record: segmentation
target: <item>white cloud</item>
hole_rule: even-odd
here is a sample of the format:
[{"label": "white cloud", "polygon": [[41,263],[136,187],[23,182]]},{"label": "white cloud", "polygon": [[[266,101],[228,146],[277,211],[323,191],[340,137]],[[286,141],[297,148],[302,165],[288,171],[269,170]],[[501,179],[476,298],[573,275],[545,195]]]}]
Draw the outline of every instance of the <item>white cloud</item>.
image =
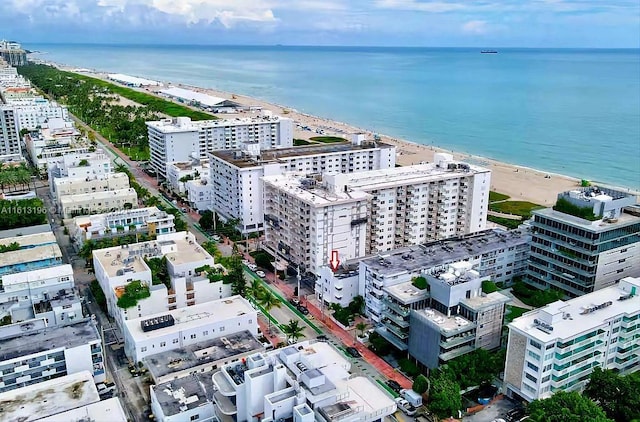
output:
[{"label": "white cloud", "polygon": [[462,10],[466,8],[465,4],[459,3],[432,1],[404,0],[376,0],[375,5],[379,8],[402,10],[409,10],[436,13],[442,13]]},{"label": "white cloud", "polygon": [[488,22],[483,20],[472,20],[463,24],[461,28],[463,32],[471,34],[483,34],[487,33],[489,29],[488,26]]}]

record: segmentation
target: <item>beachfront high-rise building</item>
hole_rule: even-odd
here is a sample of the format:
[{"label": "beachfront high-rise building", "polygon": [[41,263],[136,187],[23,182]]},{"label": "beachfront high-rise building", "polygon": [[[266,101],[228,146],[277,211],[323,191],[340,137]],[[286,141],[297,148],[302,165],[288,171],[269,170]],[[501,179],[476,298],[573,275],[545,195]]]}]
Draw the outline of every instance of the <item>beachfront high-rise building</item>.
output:
[{"label": "beachfront high-rise building", "polygon": [[529,401],[546,398],[558,391],[580,390],[584,388],[594,368],[609,369],[625,374],[640,370],[640,284],[640,278],[626,277],[615,285],[566,301],[558,301],[524,314],[508,325],[509,331],[504,380],[505,391],[508,396]]},{"label": "beachfront high-rise building", "polygon": [[9,65],[14,66],[22,66],[27,64],[27,58],[26,51],[22,48],[20,44],[12,41],[0,40],[0,58],[4,59]]},{"label": "beachfront high-rise building", "polygon": [[543,289],[551,288],[561,291],[571,298],[610,286],[625,276],[640,276],[640,206],[635,205],[637,199],[634,195],[611,189],[588,187],[559,194],[556,207],[533,211],[532,237],[529,266],[525,281],[535,287]]},{"label": "beachfront high-rise building", "polygon": [[181,117],[147,122],[150,151],[150,167],[162,178],[167,178],[167,163],[181,161],[189,161],[194,157],[201,160],[207,158],[206,154],[210,151],[225,149],[238,149],[244,144],[258,144],[261,149],[284,147],[289,147],[293,145],[293,123],[292,119],[275,116],[266,115],[260,117],[197,121],[192,121],[187,117]]},{"label": "beachfront high-rise building", "polygon": [[321,174],[327,172],[336,172],[347,173],[390,168],[395,167],[396,152],[394,146],[380,143],[355,142],[333,145],[317,145],[259,151],[258,147],[241,150],[214,151],[209,154],[211,167],[210,182],[212,197],[211,208],[224,220],[238,219],[240,223],[238,229],[245,233],[264,231],[263,190],[261,177],[282,174],[287,171],[295,171],[307,174]]},{"label": "beachfront high-rise building", "polygon": [[335,192],[318,185],[314,177],[296,177],[289,175],[264,177],[264,206],[265,238],[263,246],[281,260],[292,266],[298,266],[302,272],[317,274],[320,267],[328,264],[332,251],[336,251],[342,260],[357,258],[365,255],[366,249],[367,224],[370,195],[360,191],[350,192]]},{"label": "beachfront high-rise building", "polygon": [[[345,260],[402,247],[481,231],[485,229],[491,172],[487,169],[453,161],[449,154],[436,154],[436,163],[345,174],[327,174],[315,177],[309,177],[299,173],[264,177],[265,246],[279,258],[308,272],[318,274],[319,267],[328,264],[334,250]],[[333,203],[340,204],[342,210],[334,216],[324,212]],[[339,226],[342,230],[338,236],[335,231]]]}]

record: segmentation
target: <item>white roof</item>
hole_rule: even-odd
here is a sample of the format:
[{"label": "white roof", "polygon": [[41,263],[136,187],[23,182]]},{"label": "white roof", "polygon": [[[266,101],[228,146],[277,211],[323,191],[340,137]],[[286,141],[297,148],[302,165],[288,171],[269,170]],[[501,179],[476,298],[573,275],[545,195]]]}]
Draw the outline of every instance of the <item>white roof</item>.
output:
[{"label": "white roof", "polygon": [[146,85],[161,86],[162,83],[152,80],[141,78],[136,77],[124,74],[108,74],[108,78],[119,82],[130,83],[136,85]]},{"label": "white roof", "polygon": [[190,101],[195,101],[203,105],[210,106],[215,106],[227,100],[226,99],[212,96],[198,92],[186,89],[175,87],[165,89],[159,91],[162,92],[160,93],[170,96]]},{"label": "white roof", "polygon": [[[232,319],[242,315],[249,314],[257,312],[248,301],[240,296],[234,296],[226,298],[198,304],[191,306],[166,311],[136,319],[129,320],[125,321],[126,330],[130,333],[131,337],[137,341],[144,339],[149,339],[162,336],[182,330],[186,330]],[[152,331],[144,332],[141,327],[141,322],[145,320],[161,317],[167,315],[172,315],[175,322],[173,326],[157,329]]]},{"label": "white roof", "polygon": [[[5,392],[0,394],[0,403],[4,403],[0,410],[0,420],[7,422],[22,422],[33,421],[97,402],[100,400],[92,375],[87,370],[78,373],[57,378]],[[49,420],[68,421],[68,419],[50,419]]]},{"label": "white roof", "polygon": [[[625,314],[630,315],[640,313],[640,278],[627,277],[621,280],[619,284],[566,301],[557,301],[546,306],[524,314],[509,324],[509,328],[518,330],[542,343],[546,343],[556,340],[564,340],[591,331],[607,322],[611,319]],[[635,286],[635,295],[625,300],[619,299],[630,294]],[[552,327],[551,331],[545,326],[540,326],[540,322]]]},{"label": "white roof", "polygon": [[110,399],[105,400],[94,403],[62,413],[37,420],[40,422],[83,422],[89,421],[96,422],[126,422],[127,418],[119,399],[114,397]]}]

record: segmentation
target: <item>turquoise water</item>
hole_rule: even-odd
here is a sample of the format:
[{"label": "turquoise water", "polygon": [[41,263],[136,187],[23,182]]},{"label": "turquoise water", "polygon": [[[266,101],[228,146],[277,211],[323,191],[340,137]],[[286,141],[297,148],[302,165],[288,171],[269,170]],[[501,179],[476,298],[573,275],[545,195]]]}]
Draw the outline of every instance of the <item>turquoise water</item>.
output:
[{"label": "turquoise water", "polygon": [[291,107],[301,111],[349,123],[365,129],[399,138],[581,178],[585,178],[640,190],[640,50],[561,50],[503,49],[497,54],[480,54],[477,49],[301,47],[48,45],[29,45],[25,47],[45,52],[41,58],[75,66],[112,71],[240,93]]}]

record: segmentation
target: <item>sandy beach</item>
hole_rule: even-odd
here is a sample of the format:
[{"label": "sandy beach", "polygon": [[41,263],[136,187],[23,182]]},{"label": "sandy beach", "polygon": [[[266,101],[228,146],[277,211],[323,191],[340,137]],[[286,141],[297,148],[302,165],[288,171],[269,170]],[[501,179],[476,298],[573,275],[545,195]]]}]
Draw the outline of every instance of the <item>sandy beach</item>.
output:
[{"label": "sandy beach", "polygon": [[[455,159],[490,168],[492,172],[491,190],[509,195],[511,200],[527,201],[546,206],[554,205],[558,193],[578,187],[581,180],[567,176],[501,162],[483,157],[461,153],[432,146],[395,138],[382,134],[377,134],[381,142],[397,146],[397,163],[401,165],[409,165],[433,161],[433,154],[439,152],[453,153]],[[234,101],[244,106],[256,106],[276,114],[291,118],[296,122],[294,138],[307,140],[312,137],[319,136],[316,130],[321,130],[323,136],[337,136],[347,138],[353,133],[366,133],[371,140],[375,134],[349,124],[303,113],[289,107],[242,95],[214,89],[206,89],[190,85],[163,81],[165,87],[151,88],[138,88],[143,92],[152,92],[171,86],[179,87]],[[82,73],[108,81],[107,73],[95,71],[89,72]],[[219,114],[220,118],[231,118],[245,115],[241,114]],[[66,71],[77,71],[68,67],[62,66]],[[310,129],[301,129],[306,126]]]},{"label": "sandy beach", "polygon": [[[555,203],[557,194],[579,186],[580,180],[566,176],[554,174],[533,169],[509,164],[481,157],[469,155],[395,138],[382,134],[378,134],[381,142],[397,146],[397,163],[401,165],[409,165],[433,161],[433,154],[439,152],[445,152],[452,153],[456,159],[487,167],[492,170],[492,190],[508,195],[514,200],[530,201],[537,204],[549,206]],[[318,136],[316,129],[324,130],[323,135],[334,135],[348,138],[348,134],[355,133],[367,133],[372,140],[374,134],[370,132],[348,124],[302,113],[288,107],[267,102],[254,98],[213,89],[207,89],[181,84],[171,84],[184,88],[235,101],[243,105],[258,106],[277,114],[292,118],[298,124],[295,130],[294,137],[300,139],[308,139],[314,136]],[[307,126],[312,130],[303,130],[299,126]],[[231,117],[235,115],[221,115],[221,117]]]}]

